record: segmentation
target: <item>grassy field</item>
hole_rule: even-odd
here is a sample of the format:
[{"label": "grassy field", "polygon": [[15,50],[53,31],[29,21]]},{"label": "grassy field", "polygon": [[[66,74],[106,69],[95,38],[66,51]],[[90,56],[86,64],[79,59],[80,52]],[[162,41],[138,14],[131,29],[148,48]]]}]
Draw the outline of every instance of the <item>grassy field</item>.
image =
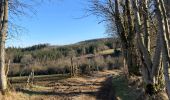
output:
[{"label": "grassy field", "polygon": [[[55,81],[59,80],[64,79],[71,77],[67,74],[56,74],[54,75],[40,75],[34,76],[34,78],[35,82],[42,81],[50,81],[57,80]],[[22,76],[20,77],[10,77],[9,79],[11,83],[26,83],[28,78],[28,76]]]},{"label": "grassy field", "polygon": [[[112,95],[111,98],[114,95],[121,100],[136,100],[141,90],[135,86],[139,86],[135,84],[141,82],[135,78],[134,78],[132,82],[131,82],[124,77],[123,73],[119,70],[113,70],[109,71],[106,71],[93,73],[91,76],[71,77],[70,76],[65,74],[65,75],[59,74],[61,75],[43,75],[35,76],[33,85],[32,83],[30,87],[26,87],[27,80],[28,76],[18,77],[11,77],[9,78],[13,86],[17,89],[16,92],[10,92],[6,100],[85,100],[89,99],[90,100],[98,100],[99,98],[108,97],[107,95]],[[106,81],[111,75],[113,77],[112,82],[108,81]],[[17,98],[15,99],[12,98],[16,96]],[[108,84],[108,83],[112,83],[113,84]],[[1,100],[1,96],[0,95],[0,100]],[[112,91],[110,92],[108,93],[108,91]],[[111,100],[113,99],[109,99],[107,100]],[[109,93],[111,93],[113,94],[109,94]],[[5,100],[6,99],[2,99],[3,100]],[[103,85],[105,84],[106,86]],[[105,99],[100,99],[103,100]]]},{"label": "grassy field", "polygon": [[[16,92],[10,92],[6,98],[8,99],[2,99],[3,100],[88,100],[86,99],[93,100],[99,100],[95,98],[99,98],[103,94],[99,94],[98,96],[98,91],[100,91],[100,90],[108,76],[113,75],[118,75],[120,71],[117,70],[113,71],[114,70],[110,71],[96,72],[90,76],[70,77],[68,76],[70,75],[47,75],[35,76],[34,80],[34,84],[31,85],[31,87],[25,87],[27,78],[26,76],[24,77],[11,77],[10,79],[14,88],[17,88]],[[109,90],[105,90],[101,92],[104,92]],[[1,100],[1,97],[3,96],[0,96],[0,100]]]}]

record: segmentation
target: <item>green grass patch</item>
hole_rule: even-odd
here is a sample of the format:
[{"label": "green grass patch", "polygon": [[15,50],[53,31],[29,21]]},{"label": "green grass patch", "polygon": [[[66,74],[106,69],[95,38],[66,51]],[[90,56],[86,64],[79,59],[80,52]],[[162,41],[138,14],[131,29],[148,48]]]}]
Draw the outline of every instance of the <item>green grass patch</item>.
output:
[{"label": "green grass patch", "polygon": [[[115,49],[110,49],[106,50],[98,52],[98,54],[103,54],[101,55],[109,54],[113,54],[115,51]],[[117,48],[117,50],[122,50],[119,48]]]},{"label": "green grass patch", "polygon": [[113,78],[113,86],[116,92],[116,96],[120,98],[122,99],[120,100],[136,100],[137,98],[137,94],[134,88],[128,86],[128,80],[123,76],[117,76]]},{"label": "green grass patch", "polygon": [[109,50],[100,51],[99,54],[112,54],[114,51],[114,49],[107,49]]}]

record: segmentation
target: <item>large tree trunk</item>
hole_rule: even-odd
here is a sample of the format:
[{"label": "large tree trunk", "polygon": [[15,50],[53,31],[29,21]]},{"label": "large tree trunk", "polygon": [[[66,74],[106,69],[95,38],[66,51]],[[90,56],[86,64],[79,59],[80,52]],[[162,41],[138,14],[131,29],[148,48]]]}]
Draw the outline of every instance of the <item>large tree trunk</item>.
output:
[{"label": "large tree trunk", "polygon": [[[169,25],[170,23],[170,0],[164,0],[164,1],[166,12],[165,12],[167,16],[167,21]],[[170,46],[170,31],[169,34],[167,33],[165,34],[168,34],[169,36],[169,41],[168,39],[169,45]],[[168,27],[169,26],[164,26],[170,28],[170,26]],[[165,7],[163,5],[160,7]],[[164,2],[162,0],[160,1]],[[163,4],[162,2],[161,4]],[[167,24],[166,23],[166,25],[167,25]],[[170,49],[169,50],[170,52]]]},{"label": "large tree trunk", "polygon": [[[115,21],[117,29],[117,32],[120,38],[122,43],[122,47],[124,51],[124,57],[126,61],[128,73],[131,74],[139,74],[139,69],[136,64],[137,63],[133,61],[133,60],[135,56],[134,55],[133,48],[134,50],[134,38],[133,23],[130,6],[130,1],[128,0],[125,1],[125,7],[124,11],[125,10],[124,14],[128,16],[124,16],[124,22],[127,18],[129,20],[127,20],[128,22],[127,27],[124,25],[122,21],[123,21],[120,14],[119,9],[119,1],[117,0],[115,0]],[[129,31],[126,31],[126,27],[127,29]]]},{"label": "large tree trunk", "polygon": [[135,50],[134,45],[134,36],[135,38],[134,34],[135,35],[134,29],[134,25],[133,21],[134,22],[132,18],[132,14],[131,5],[130,7],[131,3],[130,0],[125,0],[125,6],[124,13],[125,17],[124,20],[126,21],[127,18],[127,26],[126,24],[127,28],[127,42],[128,46],[127,50],[128,48],[127,56],[127,60],[128,64],[129,74],[135,74],[135,75],[139,74],[139,69],[137,65],[137,62],[135,62],[136,58]]},{"label": "large tree trunk", "polygon": [[148,0],[144,0],[143,3],[143,8],[144,14],[143,12],[144,26],[144,32],[145,30],[144,35],[144,42],[145,46],[150,53],[150,36],[149,25],[149,21],[148,8]]},{"label": "large tree trunk", "polygon": [[169,7],[170,3],[170,0],[164,0],[165,7],[167,12],[166,11],[169,21],[170,24],[170,5]]},{"label": "large tree trunk", "polygon": [[168,72],[170,64],[169,52],[168,48],[169,50],[169,47],[166,35],[166,31],[165,27],[166,29],[165,24],[167,23],[163,21],[167,20],[164,18],[167,18],[162,15],[165,15],[161,13],[163,13],[161,5],[163,5],[163,2],[160,2],[160,0],[155,0],[156,16],[157,14],[158,24],[158,34],[160,34],[161,43],[162,49],[162,55],[163,61],[164,71],[165,81],[166,87],[168,94],[169,99],[170,97],[170,81],[169,70]]},{"label": "large tree trunk", "polygon": [[[169,30],[170,26],[169,28],[168,17],[169,17],[168,14],[170,13],[167,13],[168,9],[168,6],[166,11],[166,9],[164,5],[164,4],[163,0],[160,0],[160,5],[162,12],[162,14],[164,22],[165,29],[167,41],[168,41],[168,45],[170,46],[170,32]],[[170,9],[169,8],[169,10],[170,10]],[[170,49],[169,48],[169,50],[170,50]]]},{"label": "large tree trunk", "polygon": [[157,37],[156,42],[156,46],[153,58],[153,59],[152,63],[153,61],[152,68],[152,75],[151,76],[155,84],[159,83],[158,82],[158,80],[157,80],[159,76],[159,72],[161,65],[160,67],[161,53],[162,49],[161,51],[161,45],[160,34],[157,34],[157,35],[156,39]]},{"label": "large tree trunk", "polygon": [[[154,81],[154,77],[158,75],[158,74],[157,70],[159,69],[160,57],[160,48],[161,47],[157,46],[155,51],[155,55],[153,59],[153,61],[152,63],[150,52],[149,54],[148,47],[145,47],[145,46],[142,40],[143,40],[141,34],[141,21],[139,11],[139,9],[137,5],[137,1],[135,0],[133,0],[133,5],[135,17],[135,25],[136,29],[137,41],[138,48],[141,54],[141,58],[143,62],[143,65],[142,70],[144,79],[146,84],[147,84],[146,88],[146,92],[150,95],[153,95],[155,91],[154,87],[155,83]],[[157,44],[158,46],[160,42],[158,38],[157,41],[158,39]],[[159,36],[160,35],[157,35],[157,39]]]},{"label": "large tree trunk", "polygon": [[7,77],[5,71],[6,73],[5,68],[5,42],[7,34],[8,24],[8,0],[1,0],[1,25],[0,36],[1,34],[0,39],[0,50],[1,48],[0,53],[0,58],[1,62],[0,67],[0,87],[3,94],[4,94],[7,89]]},{"label": "large tree trunk", "polygon": [[[150,44],[150,34],[151,36],[150,32],[150,28],[151,29],[149,21],[150,21],[149,19],[149,15],[148,11],[149,13],[148,4],[148,0],[144,0],[143,3],[143,11],[142,15],[143,14],[144,30],[144,43],[145,47],[148,51],[150,54],[150,60],[152,57],[153,56],[151,69],[153,70],[149,73],[151,73],[151,79],[153,80],[153,84],[157,84],[158,82],[157,77],[159,77],[159,72],[158,74],[160,67],[160,58],[161,52],[160,39],[160,35],[158,34],[156,34],[156,47],[153,54],[151,51]],[[154,55],[151,55],[152,54]]]},{"label": "large tree trunk", "polygon": [[[119,11],[119,1],[117,0],[115,0],[115,16],[113,20],[115,20],[117,31],[119,37],[120,37],[122,45],[124,60],[125,60],[124,63],[124,69],[129,72],[128,69],[128,67],[127,62],[128,64],[127,59],[127,54],[128,50],[127,52],[128,48],[127,50],[128,46],[127,41],[125,34],[125,29],[122,22]],[[127,76],[130,74],[126,73],[126,77]]]},{"label": "large tree trunk", "polygon": [[142,55],[140,55],[144,58],[144,62],[146,66],[145,66],[149,72],[150,73],[152,69],[152,67],[151,69],[152,63],[149,52],[148,51],[145,46],[144,47],[143,40],[141,34],[141,28],[140,30],[141,26],[140,28],[141,24],[140,17],[138,9],[136,0],[133,0],[133,5],[135,16],[135,24],[136,30],[137,42],[138,48]]},{"label": "large tree trunk", "polygon": [[124,72],[127,78],[128,78],[129,74],[128,68],[127,57],[127,50],[122,44],[123,57],[123,62]]}]

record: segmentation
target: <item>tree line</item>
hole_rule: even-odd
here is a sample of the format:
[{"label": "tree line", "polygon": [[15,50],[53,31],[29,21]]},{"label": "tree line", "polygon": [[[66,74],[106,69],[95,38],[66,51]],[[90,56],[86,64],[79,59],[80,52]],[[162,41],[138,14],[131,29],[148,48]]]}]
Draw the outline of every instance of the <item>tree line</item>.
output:
[{"label": "tree line", "polygon": [[[121,63],[117,63],[116,61],[110,60],[120,56],[120,60],[121,58],[121,51],[118,49],[119,50],[115,50],[113,49],[119,48],[120,48],[116,37],[115,39],[112,38],[104,38],[102,39],[91,40],[80,42],[75,44],[63,46],[54,46],[47,44],[43,44],[35,45],[30,47],[22,48],[18,48],[10,47],[6,49],[7,54],[6,61],[10,60],[11,61],[10,66],[11,64],[9,71],[8,76],[22,76],[29,75],[33,69],[35,74],[35,75],[39,75],[60,74],[67,74],[71,72],[70,68],[72,65],[72,63],[76,64],[80,70],[79,73],[82,74],[88,73],[90,71],[87,67],[91,66],[91,70],[93,70],[94,71],[108,69],[112,69],[116,67],[120,66]],[[99,53],[106,50],[110,50],[112,51],[107,54],[101,54]],[[99,55],[92,57],[90,56],[93,55]],[[91,58],[89,61],[88,57],[91,57]],[[73,61],[70,60],[73,59]]]},{"label": "tree line", "polygon": [[[110,31],[118,36],[121,42],[123,52],[124,62],[124,68],[126,69],[125,73],[127,78],[131,75],[135,74],[136,72],[140,70],[143,78],[144,84],[146,84],[145,88],[146,94],[150,95],[151,97],[156,94],[163,90],[167,93],[170,98],[170,77],[169,73],[170,65],[170,58],[169,51],[170,45],[169,18],[170,18],[169,14],[169,10],[170,0],[103,0],[92,0],[89,11],[93,14],[102,18],[106,23]],[[163,83],[163,86],[159,86]]]}]

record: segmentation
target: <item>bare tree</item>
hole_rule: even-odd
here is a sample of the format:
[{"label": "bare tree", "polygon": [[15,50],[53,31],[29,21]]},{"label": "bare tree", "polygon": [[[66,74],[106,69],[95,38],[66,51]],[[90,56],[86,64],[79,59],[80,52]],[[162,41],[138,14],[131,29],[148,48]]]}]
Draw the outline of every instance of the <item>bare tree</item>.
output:
[{"label": "bare tree", "polygon": [[6,92],[8,87],[7,86],[7,76],[5,72],[7,71],[5,71],[6,67],[5,69],[6,64],[5,57],[6,57],[5,50],[5,44],[9,31],[10,33],[9,26],[9,21],[12,15],[19,16],[25,15],[24,8],[27,8],[32,7],[27,4],[24,4],[24,3],[18,0],[0,0],[0,23],[1,21],[0,26],[0,64],[1,62],[0,67],[0,87],[2,94],[6,94],[4,93]]},{"label": "bare tree", "polygon": [[109,27],[108,27],[114,35],[116,33],[120,40],[122,45],[123,55],[125,60],[124,61],[125,69],[127,69],[130,75],[131,74],[137,74],[138,72],[138,67],[136,66],[137,60],[136,56],[137,56],[136,50],[134,46],[135,44],[134,40],[135,38],[133,20],[132,13],[131,4],[130,0],[123,0],[119,1],[115,0],[108,0],[104,1],[100,0],[92,0],[92,4],[90,8],[90,12],[91,12],[95,15],[104,18],[103,22],[104,21],[107,22]]},{"label": "bare tree", "polygon": [[170,60],[169,49],[168,51],[169,47],[168,42],[167,32],[168,28],[167,30],[168,27],[165,26],[168,25],[167,20],[167,18],[165,12],[166,12],[164,8],[164,4],[162,0],[154,0],[155,4],[156,12],[158,23],[158,34],[160,34],[161,45],[162,49],[162,54],[163,60],[164,72],[166,87],[168,93],[169,99],[170,97],[170,77],[169,72]]},{"label": "bare tree", "polygon": [[1,11],[0,16],[1,19],[0,20],[1,23],[0,28],[0,62],[1,60],[0,69],[0,86],[2,93],[2,94],[6,94],[5,93],[7,89],[7,77],[5,71],[6,73],[5,68],[5,43],[7,35],[8,27],[8,0],[1,0],[0,3],[1,6],[0,11]]},{"label": "bare tree", "polygon": [[[135,0],[107,0],[107,2],[103,4],[102,1],[98,0],[94,0],[93,5],[93,10],[95,15],[96,13],[98,17],[101,14],[104,19],[109,23],[111,27],[109,28],[115,29],[113,26],[116,26],[116,29],[118,35],[121,41],[122,45],[123,52],[127,67],[130,73],[130,68],[132,68],[130,65],[130,60],[134,61],[135,60],[130,58],[134,57],[130,54],[134,52],[133,50],[133,46],[135,46],[138,50],[139,54],[138,59],[140,59],[141,64],[142,74],[146,87],[147,94],[151,95],[155,95],[156,91],[160,89],[156,88],[156,87],[160,82],[159,77],[163,72],[159,71],[162,69],[161,66],[163,64],[164,75],[165,77],[166,88],[168,91],[168,96],[170,92],[169,84],[170,86],[168,71],[170,62],[169,55],[169,31],[168,14],[167,9],[170,7],[167,7],[169,0]],[[151,43],[152,44],[156,45],[151,47]],[[155,8],[155,10],[152,9]],[[153,37],[150,36],[153,35]],[[157,17],[154,16],[156,15]]]}]

